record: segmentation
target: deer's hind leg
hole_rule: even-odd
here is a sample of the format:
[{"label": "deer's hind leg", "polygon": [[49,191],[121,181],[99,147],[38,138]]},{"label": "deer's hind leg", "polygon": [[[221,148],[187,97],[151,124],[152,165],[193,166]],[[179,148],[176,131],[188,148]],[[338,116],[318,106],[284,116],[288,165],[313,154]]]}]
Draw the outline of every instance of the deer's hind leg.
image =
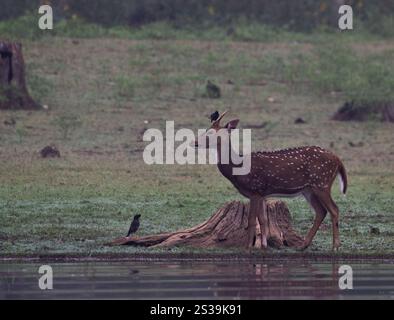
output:
[{"label": "deer's hind leg", "polygon": [[315,216],[313,224],[306,237],[303,246],[300,248],[303,250],[310,246],[311,243],[325,217],[327,213],[327,210],[324,205],[320,201],[318,196],[311,191],[307,191],[309,192],[302,193],[312,208],[315,212]]},{"label": "deer's hind leg", "polygon": [[329,191],[319,191],[315,193],[318,197],[320,201],[324,206],[330,213],[332,222],[333,238],[333,247],[332,245],[333,250],[337,250],[340,246],[339,231],[339,210],[336,204],[333,200]]}]

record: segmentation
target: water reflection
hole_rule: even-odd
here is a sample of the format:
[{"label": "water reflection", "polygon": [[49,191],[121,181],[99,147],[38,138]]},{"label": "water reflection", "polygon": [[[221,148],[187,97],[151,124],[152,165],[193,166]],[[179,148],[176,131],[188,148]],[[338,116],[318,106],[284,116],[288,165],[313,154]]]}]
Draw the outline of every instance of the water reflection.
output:
[{"label": "water reflection", "polygon": [[195,262],[154,263],[138,262],[95,262],[73,263],[49,263],[53,269],[53,290],[42,291],[38,287],[38,270],[39,264],[31,263],[4,263],[0,264],[0,299],[49,299],[61,299],[77,298],[81,299],[100,298],[130,299],[322,299],[371,298],[394,298],[394,264],[352,264],[354,278],[353,282],[354,290],[340,290],[338,286],[338,270],[340,265],[336,263],[290,262],[251,263],[247,262],[223,262],[219,263]]}]

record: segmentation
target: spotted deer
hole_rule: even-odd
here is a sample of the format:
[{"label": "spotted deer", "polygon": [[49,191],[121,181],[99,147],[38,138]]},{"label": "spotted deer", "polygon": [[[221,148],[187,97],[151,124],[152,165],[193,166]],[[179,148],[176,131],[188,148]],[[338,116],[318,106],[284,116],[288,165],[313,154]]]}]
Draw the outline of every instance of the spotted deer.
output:
[{"label": "spotted deer", "polygon": [[333,241],[333,250],[337,250],[340,246],[339,233],[339,210],[331,195],[331,187],[337,175],[340,179],[342,193],[346,194],[347,184],[347,177],[345,168],[339,157],[331,152],[316,146],[306,146],[274,151],[260,151],[249,154],[251,166],[249,173],[244,175],[234,175],[232,169],[237,165],[232,161],[233,157],[229,154],[227,163],[221,163],[222,149],[231,153],[235,152],[231,146],[230,132],[237,127],[240,119],[233,119],[223,126],[219,123],[227,112],[225,112],[212,121],[211,127],[194,142],[195,147],[216,148],[218,156],[217,166],[219,170],[235,187],[242,195],[250,199],[250,211],[248,221],[248,247],[252,248],[255,237],[256,217],[260,226],[262,247],[267,248],[268,224],[268,219],[264,200],[268,197],[292,197],[303,195],[315,212],[313,225],[306,236],[301,249],[306,249],[311,243],[328,211],[332,219]]}]

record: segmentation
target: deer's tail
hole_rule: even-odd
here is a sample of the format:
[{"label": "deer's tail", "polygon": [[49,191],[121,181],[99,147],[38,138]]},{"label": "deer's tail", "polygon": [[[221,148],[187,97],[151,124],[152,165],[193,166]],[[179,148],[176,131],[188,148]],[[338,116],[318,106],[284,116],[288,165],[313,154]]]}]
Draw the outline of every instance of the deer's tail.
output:
[{"label": "deer's tail", "polygon": [[346,170],[342,162],[340,161],[339,160],[338,174],[340,183],[341,191],[344,194],[346,194],[347,188],[347,177]]}]

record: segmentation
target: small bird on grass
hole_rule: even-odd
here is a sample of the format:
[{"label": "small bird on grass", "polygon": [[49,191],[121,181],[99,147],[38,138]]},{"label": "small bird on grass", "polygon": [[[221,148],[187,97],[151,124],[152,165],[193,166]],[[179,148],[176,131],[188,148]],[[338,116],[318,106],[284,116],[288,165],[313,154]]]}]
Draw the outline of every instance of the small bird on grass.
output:
[{"label": "small bird on grass", "polygon": [[132,234],[136,232],[137,232],[138,229],[140,225],[139,219],[141,216],[142,215],[139,214],[135,215],[132,221],[128,232],[126,237],[128,237]]},{"label": "small bird on grass", "polygon": [[213,83],[209,80],[208,79],[206,86],[206,87],[207,96],[210,98],[216,99],[221,97],[221,90],[219,86]]}]

